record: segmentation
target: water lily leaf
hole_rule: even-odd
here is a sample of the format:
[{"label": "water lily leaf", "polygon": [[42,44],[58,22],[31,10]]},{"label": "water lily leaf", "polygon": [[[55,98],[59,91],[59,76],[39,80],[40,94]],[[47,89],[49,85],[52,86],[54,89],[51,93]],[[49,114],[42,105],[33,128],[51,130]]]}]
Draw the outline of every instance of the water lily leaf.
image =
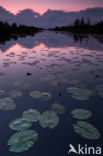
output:
[{"label": "water lily leaf", "polygon": [[77,100],[89,100],[90,96],[92,96],[92,91],[91,91],[88,89],[84,88],[70,87],[71,88],[67,88],[67,90],[68,92],[73,94],[72,97]]},{"label": "water lily leaf", "polygon": [[30,91],[30,95],[32,98],[39,99],[45,101],[49,100],[49,98],[50,100],[52,96],[51,93],[44,92],[38,91],[32,91],[31,93]]},{"label": "water lily leaf", "polygon": [[91,118],[92,113],[89,111],[85,109],[74,109],[71,113],[74,118],[79,119],[83,119],[81,120],[88,119],[90,116]]},{"label": "water lily leaf", "polygon": [[22,92],[17,90],[14,90],[10,92],[10,96],[13,98],[21,97],[22,96]]},{"label": "water lily leaf", "polygon": [[3,111],[11,110],[15,109],[16,106],[13,100],[13,99],[6,97],[8,98],[1,98],[0,101],[0,110],[5,110]]},{"label": "water lily leaf", "polygon": [[41,98],[42,94],[40,91],[34,91],[30,92],[30,95],[32,98],[39,99]]},{"label": "water lily leaf", "polygon": [[4,90],[0,90],[0,96],[5,94],[5,91]]},{"label": "water lily leaf", "polygon": [[96,85],[96,92],[97,90],[99,95],[102,99],[103,97],[103,85],[102,84],[100,85]]},{"label": "water lily leaf", "polygon": [[41,126],[44,128],[48,128],[47,127],[51,129],[55,128],[58,124],[59,122],[59,118],[55,112],[51,111],[47,111],[45,112],[41,115],[41,116],[39,121]]},{"label": "water lily leaf", "polygon": [[82,101],[89,100],[91,98],[89,96],[78,94],[79,95],[74,95],[72,96],[74,99]]},{"label": "water lily leaf", "polygon": [[19,87],[23,89],[29,88],[30,86],[30,84],[24,81],[17,81],[13,83],[14,86]]},{"label": "water lily leaf", "polygon": [[14,144],[10,146],[9,151],[17,153],[25,151],[32,147],[34,144],[32,141],[27,141],[29,142],[22,143],[22,142]]},{"label": "water lily leaf", "polygon": [[100,92],[103,92],[103,84],[98,84],[100,85],[96,85],[96,90]]},{"label": "water lily leaf", "polygon": [[99,95],[102,99],[103,97],[103,92],[99,92]]},{"label": "water lily leaf", "polygon": [[18,118],[14,120],[9,123],[9,127],[14,130],[24,130],[30,127],[31,127],[32,124],[30,124],[32,123],[23,118]]},{"label": "water lily leaf", "polygon": [[28,110],[23,112],[23,118],[24,118],[28,121],[33,122],[37,122],[40,118],[40,112],[35,109],[30,109]]},{"label": "water lily leaf", "polygon": [[9,138],[11,139],[9,139],[7,144],[10,145],[10,149],[8,149],[12,152],[18,152],[16,153],[21,152],[22,152],[27,150],[34,145],[34,144],[37,140],[38,136],[38,133],[34,130],[23,130],[25,131],[18,132],[14,134],[14,135]]},{"label": "water lily leaf", "polygon": [[52,106],[52,111],[56,112],[58,114],[64,114],[65,111],[65,107],[60,104],[56,103],[55,102]]},{"label": "water lily leaf", "polygon": [[46,101],[51,99],[52,97],[51,93],[47,93],[46,92],[42,93],[42,95],[41,100]]},{"label": "water lily leaf", "polygon": [[97,131],[97,127],[96,129],[92,124],[87,123],[89,122],[78,121],[77,123],[73,125],[74,131],[81,136],[87,139],[94,140],[96,140],[100,138],[100,134],[98,130]]}]

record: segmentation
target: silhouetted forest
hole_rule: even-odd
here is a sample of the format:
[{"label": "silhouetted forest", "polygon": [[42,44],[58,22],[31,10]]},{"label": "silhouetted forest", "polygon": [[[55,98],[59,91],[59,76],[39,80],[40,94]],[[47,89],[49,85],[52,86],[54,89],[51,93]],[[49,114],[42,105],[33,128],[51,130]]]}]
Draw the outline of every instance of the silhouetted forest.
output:
[{"label": "silhouetted forest", "polygon": [[91,34],[89,33],[94,34],[103,34],[103,22],[101,21],[98,23],[94,25],[91,25],[89,18],[85,23],[85,20],[82,18],[81,20],[77,19],[75,21],[73,25],[69,26],[61,27],[57,27],[54,29],[52,30],[59,31],[66,31],[76,33],[80,33]]},{"label": "silhouetted forest", "polygon": [[16,23],[14,23],[11,25],[10,26],[7,22],[3,23],[5,22],[0,22],[0,43],[4,43],[6,40],[10,40],[11,38],[11,37],[15,39],[16,41],[17,37],[22,36],[20,37],[25,37],[27,35],[33,35],[41,30],[41,29],[31,26],[29,27],[30,26],[21,25],[17,26]]}]

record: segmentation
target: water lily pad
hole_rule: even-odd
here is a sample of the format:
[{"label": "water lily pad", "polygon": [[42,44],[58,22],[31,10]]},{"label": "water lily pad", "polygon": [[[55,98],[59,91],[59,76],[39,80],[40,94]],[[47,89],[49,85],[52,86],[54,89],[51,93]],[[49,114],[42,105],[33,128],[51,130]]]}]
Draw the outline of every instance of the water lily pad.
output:
[{"label": "water lily pad", "polygon": [[81,81],[79,80],[74,79],[76,80],[69,80],[69,83],[73,85],[77,85],[81,83]]},{"label": "water lily pad", "polygon": [[41,100],[46,101],[51,99],[52,97],[51,93],[49,93],[43,92],[42,95]]},{"label": "water lily pad", "polygon": [[10,92],[10,96],[13,98],[21,97],[22,96],[22,92],[18,90],[14,90]]},{"label": "water lily pad", "polygon": [[14,135],[9,138],[11,139],[9,139],[7,144],[10,145],[10,149],[8,149],[12,152],[16,152],[16,153],[25,151],[32,147],[37,140],[38,136],[38,133],[34,130],[23,130],[25,131],[18,132],[14,134]]},{"label": "water lily pad", "polygon": [[103,92],[99,92],[99,95],[102,99],[103,97]]},{"label": "water lily pad", "polygon": [[97,85],[96,88],[96,92],[97,90],[99,95],[102,99],[103,97],[103,85],[101,84],[102,85]]},{"label": "water lily pad", "polygon": [[92,91],[91,91],[88,89],[84,88],[70,87],[71,88],[67,88],[67,90],[68,92],[73,94],[72,97],[77,100],[82,100],[80,101],[85,100],[89,100],[90,96],[92,96]]},{"label": "water lily pad", "polygon": [[40,118],[40,112],[34,109],[30,109],[28,110],[23,112],[23,117],[28,121],[33,122],[37,122]]},{"label": "water lily pad", "polygon": [[14,130],[24,130],[30,127],[31,127],[32,124],[30,124],[32,123],[23,118],[18,118],[14,120],[9,123],[9,127]]},{"label": "water lily pad", "polygon": [[3,111],[11,110],[15,109],[16,106],[13,100],[13,99],[6,97],[8,98],[1,98],[0,101],[0,110],[5,110]]},{"label": "water lily pad", "polygon": [[91,118],[92,113],[89,111],[85,109],[74,109],[71,113],[74,118],[79,119],[83,119],[81,120],[88,119],[90,116]]},{"label": "water lily pad", "polygon": [[30,95],[32,98],[39,99],[41,98],[42,94],[40,91],[34,91],[30,92]]},{"label": "water lily pad", "polygon": [[5,94],[5,91],[4,90],[0,90],[0,96]]},{"label": "water lily pad", "polygon": [[13,83],[13,85],[20,88],[25,89],[30,87],[30,84],[24,81],[23,81],[19,80],[21,81],[17,81]]},{"label": "water lily pad", "polygon": [[51,111],[47,111],[45,112],[41,115],[41,116],[39,121],[41,126],[44,128],[48,128],[47,127],[51,129],[55,128],[58,124],[59,122],[59,118],[55,112]]},{"label": "water lily pad", "polygon": [[64,114],[65,111],[65,107],[58,103],[54,103],[52,106],[52,111],[56,112],[58,114]]},{"label": "water lily pad", "polygon": [[50,99],[51,99],[52,96],[51,93],[44,92],[38,91],[32,91],[31,93],[30,91],[30,96],[33,98],[42,100],[46,101]]},{"label": "water lily pad", "polygon": [[103,90],[103,84],[98,84],[100,85],[96,85],[96,90],[102,92]]},{"label": "water lily pad", "polygon": [[100,134],[98,130],[97,131],[97,127],[96,129],[92,124],[87,123],[89,122],[78,121],[77,123],[73,125],[73,127],[76,133],[83,137],[87,139],[94,140],[96,140],[100,138]]}]

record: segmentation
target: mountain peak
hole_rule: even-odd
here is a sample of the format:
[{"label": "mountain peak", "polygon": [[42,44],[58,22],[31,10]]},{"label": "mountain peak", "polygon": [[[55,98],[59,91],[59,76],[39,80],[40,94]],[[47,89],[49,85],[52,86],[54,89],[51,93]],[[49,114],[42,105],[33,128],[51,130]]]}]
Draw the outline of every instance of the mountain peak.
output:
[{"label": "mountain peak", "polygon": [[23,9],[25,10],[20,10],[18,14],[16,15],[24,15],[24,16],[28,15],[33,16],[31,15],[36,15],[40,16],[40,14],[36,12],[35,12],[31,9]]}]

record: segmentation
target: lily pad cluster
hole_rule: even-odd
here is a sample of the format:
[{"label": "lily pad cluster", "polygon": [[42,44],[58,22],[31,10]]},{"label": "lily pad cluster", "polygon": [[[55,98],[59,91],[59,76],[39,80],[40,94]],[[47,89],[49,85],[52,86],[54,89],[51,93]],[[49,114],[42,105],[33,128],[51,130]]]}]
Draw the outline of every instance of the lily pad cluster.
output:
[{"label": "lily pad cluster", "polygon": [[13,99],[8,97],[4,98],[1,98],[0,101],[0,110],[2,110],[6,111],[15,109],[16,106]]},{"label": "lily pad cluster", "polygon": [[30,95],[32,98],[39,99],[45,101],[50,100],[52,97],[51,93],[44,92],[40,91],[32,91],[31,93],[30,91]]},{"label": "lily pad cluster", "polygon": [[[83,121],[77,121],[77,123],[72,125],[74,126],[73,127],[74,131],[82,137],[87,138],[85,139],[95,140],[99,139],[101,135],[100,134],[100,133],[96,127],[91,124],[87,122]],[[71,112],[72,116],[73,117],[80,120],[84,120],[90,118],[92,115],[93,114],[89,111],[85,109],[75,109]]]},{"label": "lily pad cluster", "polygon": [[10,147],[9,150],[12,152],[16,152],[17,153],[25,151],[31,148],[36,142],[38,137],[38,133],[34,130],[25,130],[15,133],[13,136],[12,135],[8,141],[7,145],[11,146]]},{"label": "lily pad cluster", "polygon": [[9,127],[14,130],[18,131],[20,131],[16,133],[12,136],[10,138],[8,142],[9,147],[10,146],[9,150],[12,152],[16,152],[17,153],[22,152],[27,150],[33,146],[37,140],[38,136],[38,133],[34,130],[28,130],[28,127],[29,129],[32,125],[32,123],[26,119],[22,117],[12,120],[9,124]]},{"label": "lily pad cluster", "polygon": [[24,111],[22,115],[22,117],[18,118],[17,118],[13,120],[9,123],[9,126],[12,130],[21,131],[16,133],[12,136],[11,137],[8,142],[9,147],[10,146],[9,150],[12,152],[22,152],[27,150],[34,145],[34,144],[37,140],[38,136],[38,133],[34,130],[26,130],[31,127],[33,122],[39,122],[42,127],[44,128],[48,128],[52,129],[56,127],[58,125],[59,121],[59,117],[58,117],[56,112],[52,111],[46,111],[42,114],[40,114],[40,112],[38,110],[34,109],[30,109],[25,111]]},{"label": "lily pad cluster", "polygon": [[67,90],[68,92],[74,94],[72,96],[74,99],[84,101],[85,100],[89,100],[92,95],[92,91],[88,89],[84,88],[72,87],[71,87],[67,88]]}]

